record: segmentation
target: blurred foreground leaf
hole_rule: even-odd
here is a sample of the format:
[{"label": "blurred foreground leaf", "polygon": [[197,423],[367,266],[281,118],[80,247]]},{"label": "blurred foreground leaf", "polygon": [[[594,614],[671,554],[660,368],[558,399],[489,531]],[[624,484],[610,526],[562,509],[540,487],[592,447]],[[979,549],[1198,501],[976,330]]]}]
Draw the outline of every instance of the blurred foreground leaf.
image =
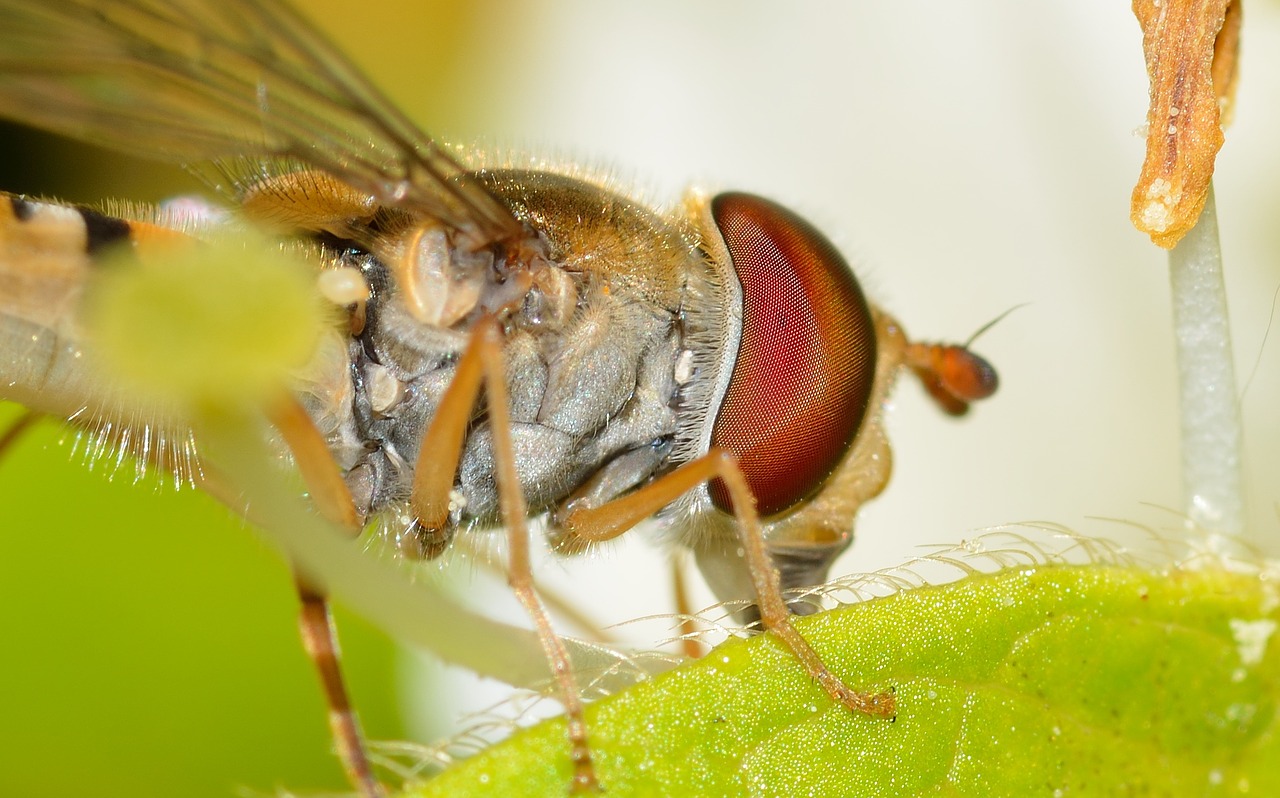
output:
[{"label": "blurred foreground leaf", "polygon": [[[903,796],[1280,795],[1280,751],[1275,728],[1280,671],[1275,632],[1279,603],[1275,584],[1264,576],[1213,569],[1154,571],[1126,566],[1030,566],[907,591],[796,622],[835,671],[862,688],[896,688],[900,714],[894,723],[851,715],[833,705],[769,636],[730,641],[701,659],[593,704],[588,711],[592,745],[602,782],[609,796]],[[529,729],[457,765],[410,793],[414,796],[565,795],[570,773],[563,722],[556,720]]]}]

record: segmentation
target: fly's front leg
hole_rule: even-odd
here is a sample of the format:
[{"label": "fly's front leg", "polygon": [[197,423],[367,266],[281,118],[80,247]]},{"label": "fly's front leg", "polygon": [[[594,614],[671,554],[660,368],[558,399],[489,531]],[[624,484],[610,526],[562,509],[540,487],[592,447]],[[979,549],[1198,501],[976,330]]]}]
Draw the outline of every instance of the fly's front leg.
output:
[{"label": "fly's front leg", "polygon": [[871,693],[852,689],[828,669],[819,656],[792,625],[790,613],[782,596],[779,576],[770,559],[762,534],[754,500],[735,456],[714,448],[706,454],[628,494],[596,507],[570,503],[557,517],[566,540],[571,540],[574,546],[609,540],[621,535],[687,492],[712,479],[720,479],[729,492],[749,574],[752,581],[763,626],[778,637],[802,663],[806,670],[834,700],[852,711],[882,718],[894,718],[897,704],[891,693]]},{"label": "fly's front leg", "polygon": [[[305,649],[318,672],[329,709],[329,722],[337,753],[349,780],[363,798],[382,798],[383,791],[373,774],[362,732],[342,676],[336,632],[331,619],[327,598],[322,591],[309,584],[303,576],[295,574],[295,583],[301,603],[299,626]],[[360,531],[359,517],[348,488],[321,435],[310,418],[292,396],[281,396],[270,409],[270,418],[287,442],[315,504],[323,516],[355,537]]]},{"label": "fly's front leg", "polygon": [[411,505],[416,518],[417,534],[429,550],[432,545],[447,545],[450,534],[448,521],[449,501],[472,411],[483,385],[486,391],[493,450],[495,475],[509,549],[508,583],[533,622],[556,681],[567,719],[573,775],[572,790],[576,793],[600,791],[591,758],[582,704],[566,649],[552,626],[534,586],[529,553],[528,513],[515,466],[503,356],[504,335],[496,320],[488,316],[476,324],[470,341],[459,360],[453,377],[423,438],[416,469]]}]

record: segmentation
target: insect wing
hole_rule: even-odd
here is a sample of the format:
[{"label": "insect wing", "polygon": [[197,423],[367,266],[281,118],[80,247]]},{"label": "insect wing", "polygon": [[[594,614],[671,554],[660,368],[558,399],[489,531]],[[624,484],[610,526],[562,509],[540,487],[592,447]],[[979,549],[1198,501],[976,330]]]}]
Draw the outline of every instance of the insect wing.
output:
[{"label": "insect wing", "polygon": [[474,244],[483,244],[517,235],[521,228],[504,206],[467,175],[463,166],[387,101],[331,43],[291,8],[274,0],[0,0],[0,115],[141,156],[183,162],[248,158],[260,160],[281,159],[325,171],[382,202],[427,213],[464,232]]}]

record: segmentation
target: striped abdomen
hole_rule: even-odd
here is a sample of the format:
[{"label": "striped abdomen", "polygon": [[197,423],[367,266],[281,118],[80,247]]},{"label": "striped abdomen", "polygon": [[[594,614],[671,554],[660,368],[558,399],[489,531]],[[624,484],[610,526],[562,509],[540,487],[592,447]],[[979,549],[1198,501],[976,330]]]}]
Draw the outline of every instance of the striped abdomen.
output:
[{"label": "striped abdomen", "polygon": [[36,410],[66,416],[88,409],[96,412],[108,401],[101,383],[85,363],[79,307],[91,276],[109,254],[124,248],[141,253],[158,241],[180,239],[183,234],[153,223],[124,219],[82,207],[29,200],[23,197],[0,193],[0,398],[15,401]]}]

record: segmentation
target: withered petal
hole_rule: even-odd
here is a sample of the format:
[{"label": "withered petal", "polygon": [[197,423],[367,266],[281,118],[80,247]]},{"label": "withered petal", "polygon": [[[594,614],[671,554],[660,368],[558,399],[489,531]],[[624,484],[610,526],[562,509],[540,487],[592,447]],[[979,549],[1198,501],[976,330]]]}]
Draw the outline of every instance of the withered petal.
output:
[{"label": "withered petal", "polygon": [[1236,77],[1242,11],[1241,0],[1134,0],[1133,9],[1143,30],[1143,45],[1150,85],[1150,105],[1147,116],[1147,153],[1131,202],[1131,221],[1161,247],[1172,248],[1195,224],[1203,210],[1217,154],[1223,143],[1222,127],[1229,118]]}]

